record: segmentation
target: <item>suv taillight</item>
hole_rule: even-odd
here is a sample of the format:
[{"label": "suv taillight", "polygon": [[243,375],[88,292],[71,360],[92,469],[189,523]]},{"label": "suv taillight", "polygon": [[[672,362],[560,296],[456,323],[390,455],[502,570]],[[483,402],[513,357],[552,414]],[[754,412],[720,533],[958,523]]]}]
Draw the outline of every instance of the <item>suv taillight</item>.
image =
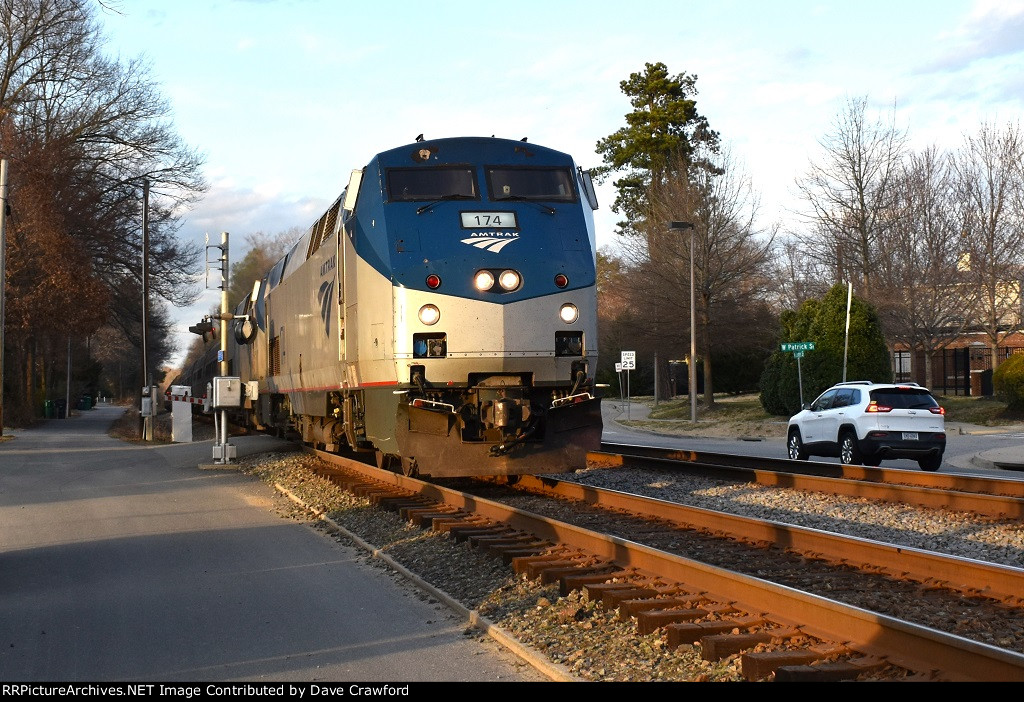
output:
[{"label": "suv taillight", "polygon": [[931,407],[930,406],[929,411],[934,414],[943,415],[945,414],[945,411],[943,407],[939,406],[940,407]]},{"label": "suv taillight", "polygon": [[872,400],[866,408],[866,412],[871,413],[883,413],[890,412],[893,408],[890,406],[878,405],[876,401]]}]

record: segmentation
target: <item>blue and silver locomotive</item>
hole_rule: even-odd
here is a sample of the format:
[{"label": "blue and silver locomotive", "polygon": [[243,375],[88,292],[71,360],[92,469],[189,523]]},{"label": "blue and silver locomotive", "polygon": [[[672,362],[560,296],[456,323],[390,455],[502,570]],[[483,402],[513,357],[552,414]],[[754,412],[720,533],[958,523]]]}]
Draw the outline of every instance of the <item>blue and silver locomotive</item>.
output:
[{"label": "blue and silver locomotive", "polygon": [[437,477],[558,472],[583,467],[586,451],[599,447],[602,429],[600,399],[594,381],[597,358],[596,257],[593,211],[597,205],[591,178],[567,154],[521,141],[470,137],[420,141],[377,154],[365,168],[353,172],[346,190],[277,264],[236,312],[232,347],[234,373],[259,391],[245,402],[248,422],[297,432],[305,442],[333,451],[373,451],[380,465],[411,474]]}]

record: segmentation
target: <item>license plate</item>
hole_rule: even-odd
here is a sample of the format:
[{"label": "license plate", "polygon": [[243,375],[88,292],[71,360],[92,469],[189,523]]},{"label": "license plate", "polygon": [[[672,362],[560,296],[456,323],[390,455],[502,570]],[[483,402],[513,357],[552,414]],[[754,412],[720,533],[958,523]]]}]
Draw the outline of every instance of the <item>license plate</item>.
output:
[{"label": "license plate", "polygon": [[902,435],[903,440],[908,441],[917,441],[919,437],[917,432],[903,432]]}]

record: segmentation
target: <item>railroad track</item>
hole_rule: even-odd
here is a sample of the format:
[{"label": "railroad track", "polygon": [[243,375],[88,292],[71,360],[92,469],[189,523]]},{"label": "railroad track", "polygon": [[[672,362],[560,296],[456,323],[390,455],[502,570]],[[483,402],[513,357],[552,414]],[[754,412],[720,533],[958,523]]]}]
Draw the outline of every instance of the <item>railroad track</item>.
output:
[{"label": "railroad track", "polygon": [[[859,677],[940,680],[1024,681],[1024,655],[891,617],[630,540],[545,517],[466,492],[393,474],[327,454],[319,454],[331,467],[325,471],[331,480],[411,520],[500,555],[515,571],[545,582],[557,582],[563,594],[582,588],[588,597],[617,610],[620,617],[635,618],[638,634],[663,631],[668,647],[699,642],[703,656],[709,660],[740,654],[744,676],[749,679],[847,679]],[[563,503],[573,499],[586,508],[630,512],[630,519],[638,518],[635,503],[627,508],[620,497],[559,481],[523,478],[517,487],[551,495]],[[1000,596],[1010,602],[1020,574],[996,567],[957,581],[956,586],[968,591],[986,576],[999,581]],[[787,540],[810,538],[810,534],[769,525],[738,539],[764,540],[766,530],[784,534]],[[642,499],[650,516],[666,522],[680,518],[660,511],[670,507]],[[933,590],[940,588],[934,577],[925,580]],[[928,566],[921,565],[919,576],[926,576]],[[832,571],[837,583],[844,578]]]},{"label": "railroad track", "polygon": [[997,518],[1024,519],[1024,481],[964,475],[846,465],[809,461],[798,461],[619,444],[602,444],[602,451],[588,453],[588,463],[597,466],[652,466],[765,485],[797,489],[958,511],[965,511]]}]

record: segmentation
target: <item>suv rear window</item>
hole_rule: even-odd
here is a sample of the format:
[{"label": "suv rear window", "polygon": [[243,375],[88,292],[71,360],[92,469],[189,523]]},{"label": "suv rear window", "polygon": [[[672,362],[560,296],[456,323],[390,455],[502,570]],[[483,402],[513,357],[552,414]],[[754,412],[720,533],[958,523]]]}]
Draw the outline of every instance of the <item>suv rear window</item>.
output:
[{"label": "suv rear window", "polygon": [[920,388],[906,388],[896,387],[892,388],[878,389],[870,391],[870,399],[880,405],[890,407],[894,409],[925,409],[939,406],[937,402],[928,391]]}]

